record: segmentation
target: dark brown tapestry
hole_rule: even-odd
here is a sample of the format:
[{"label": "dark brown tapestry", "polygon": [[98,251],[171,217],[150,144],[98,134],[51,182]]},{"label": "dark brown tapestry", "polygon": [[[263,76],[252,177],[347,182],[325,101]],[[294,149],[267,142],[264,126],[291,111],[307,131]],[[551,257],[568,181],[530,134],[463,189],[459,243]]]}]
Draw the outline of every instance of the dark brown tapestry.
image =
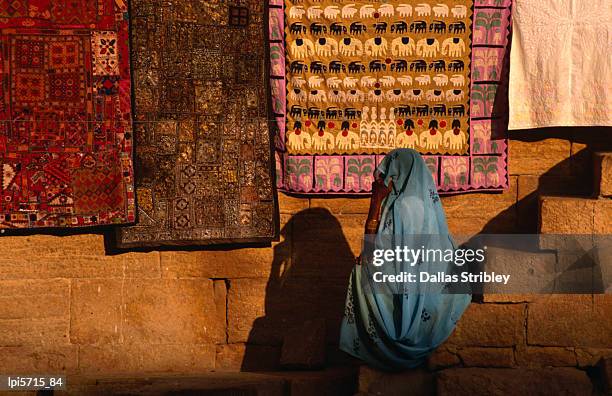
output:
[{"label": "dark brown tapestry", "polygon": [[214,244],[241,242],[263,242],[272,240],[278,232],[277,207],[274,188],[270,137],[267,114],[269,97],[266,86],[265,2],[260,0],[177,0],[172,2],[159,0],[133,0],[131,4],[132,20],[132,53],[135,91],[136,193],[138,208],[138,224],[119,230],[118,241],[119,247]]}]

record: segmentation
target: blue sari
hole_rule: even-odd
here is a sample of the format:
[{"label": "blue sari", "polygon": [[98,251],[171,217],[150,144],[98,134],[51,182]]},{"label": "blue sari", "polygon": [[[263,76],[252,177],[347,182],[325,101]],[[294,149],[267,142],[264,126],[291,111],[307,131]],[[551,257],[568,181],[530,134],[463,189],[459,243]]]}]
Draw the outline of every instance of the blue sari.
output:
[{"label": "blue sari", "polygon": [[[455,294],[448,291],[448,284],[424,283],[412,286],[407,292],[404,285],[390,284],[386,285],[374,284],[371,265],[359,264],[353,269],[349,283],[347,298],[341,329],[340,348],[374,367],[385,370],[401,370],[419,366],[443,342],[450,336],[456,324],[471,300],[469,289]],[[388,154],[376,170],[376,176],[383,179],[386,186],[392,181],[392,190],[383,203],[379,228],[376,236],[372,236],[374,248],[388,249],[390,245],[430,249],[455,250],[455,245],[449,233],[443,209],[430,171],[422,158],[416,151],[409,149],[397,149]],[[416,267],[404,262],[392,261],[376,270],[391,275],[407,272],[417,274],[422,271],[454,273],[458,268],[451,262],[420,262]]]}]

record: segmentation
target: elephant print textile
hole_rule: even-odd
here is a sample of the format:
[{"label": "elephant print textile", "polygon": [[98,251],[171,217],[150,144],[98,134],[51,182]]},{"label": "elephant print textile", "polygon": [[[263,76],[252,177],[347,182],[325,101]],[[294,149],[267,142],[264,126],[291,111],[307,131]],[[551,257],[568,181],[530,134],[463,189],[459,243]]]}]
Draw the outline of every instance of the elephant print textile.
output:
[{"label": "elephant print textile", "polygon": [[461,130],[461,126],[460,121],[456,120],[452,122],[452,128],[444,133],[443,137],[443,141],[444,145],[448,148],[453,149],[460,147],[465,144],[467,140],[467,136],[465,132]]},{"label": "elephant print textile", "polygon": [[416,149],[420,144],[419,135],[413,131],[408,129],[402,132],[397,135],[396,140],[396,144],[398,148],[409,148]]},{"label": "elephant print textile", "polygon": [[391,44],[392,56],[398,56],[403,57],[412,55],[416,51],[416,46],[414,42],[410,37],[406,36],[402,36],[394,39]]},{"label": "elephant print textile", "polygon": [[423,38],[417,42],[416,47],[416,54],[423,57],[435,57],[440,50],[440,43],[437,39],[433,38]]},{"label": "elephant print textile", "polygon": [[374,37],[367,40],[364,45],[365,50],[365,54],[369,56],[376,57],[386,55],[387,51],[388,43],[386,39],[381,37]]},{"label": "elephant print textile", "polygon": [[456,37],[452,37],[447,39],[443,41],[442,46],[442,55],[448,55],[452,57],[458,57],[462,55],[466,50],[465,42],[460,38]]},{"label": "elephant print textile", "polygon": [[435,128],[431,128],[422,132],[420,135],[420,141],[421,147],[426,150],[434,152],[437,151],[438,147],[442,145],[443,137],[442,133]]},{"label": "elephant print textile", "polygon": [[[270,18],[272,44],[281,48],[283,68],[274,67],[271,83],[286,90],[275,110],[280,177],[279,188],[304,194],[331,193],[363,194],[370,191],[370,184],[357,175],[380,162],[383,156],[395,148],[411,148],[426,156],[441,194],[474,190],[499,190],[508,185],[507,158],[507,141],[503,136],[503,125],[495,127],[495,136],[490,132],[504,109],[492,108],[502,90],[504,74],[502,67],[508,52],[508,37],[513,0],[270,0]],[[495,173],[492,166],[477,165],[490,173],[484,176],[474,170],[479,158],[496,158]],[[457,176],[450,170],[451,159],[459,158],[464,169]],[[332,172],[326,164],[332,164],[337,168]]]},{"label": "elephant print textile", "polygon": [[305,59],[314,54],[315,50],[314,44],[311,39],[298,38],[292,42],[290,46],[290,49],[293,57],[297,59]]},{"label": "elephant print textile", "polygon": [[306,133],[302,133],[298,129],[297,131],[289,132],[287,135],[287,145],[292,149],[297,150],[308,149],[311,147],[312,143],[310,135]]},{"label": "elephant print textile", "polygon": [[[471,53],[471,33],[473,0],[391,0],[376,4],[369,0],[284,0],[285,20],[284,35],[287,43],[286,108],[302,110],[289,112],[285,125],[289,153],[302,155],[383,154],[399,145],[414,148],[423,152],[443,155],[466,154],[469,149],[468,138],[461,144],[443,144],[442,137],[446,127],[430,137],[419,138],[431,121],[438,125],[449,125],[458,120],[469,137],[469,113],[449,109],[469,109]],[[300,123],[302,133],[296,136],[289,126]],[[356,128],[340,128],[344,121],[357,122]],[[407,119],[417,127],[406,131],[403,126]],[[359,144],[362,135],[367,135],[367,144]],[[327,126],[323,131],[318,127],[321,123]],[[304,135],[312,137],[310,143]]]},{"label": "elephant print textile", "polygon": [[315,48],[315,52],[318,56],[323,57],[329,57],[334,56],[338,54],[339,47],[338,43],[335,39],[327,37],[322,37],[317,39],[314,46]]}]

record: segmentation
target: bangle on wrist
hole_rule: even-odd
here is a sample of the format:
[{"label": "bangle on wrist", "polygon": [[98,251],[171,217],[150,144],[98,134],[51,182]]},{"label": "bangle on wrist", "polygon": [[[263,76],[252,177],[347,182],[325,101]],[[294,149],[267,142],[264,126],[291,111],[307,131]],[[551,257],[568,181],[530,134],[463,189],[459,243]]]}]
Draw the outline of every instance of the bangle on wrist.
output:
[{"label": "bangle on wrist", "polygon": [[376,230],[378,226],[378,220],[368,220],[366,223],[366,229],[369,230]]}]

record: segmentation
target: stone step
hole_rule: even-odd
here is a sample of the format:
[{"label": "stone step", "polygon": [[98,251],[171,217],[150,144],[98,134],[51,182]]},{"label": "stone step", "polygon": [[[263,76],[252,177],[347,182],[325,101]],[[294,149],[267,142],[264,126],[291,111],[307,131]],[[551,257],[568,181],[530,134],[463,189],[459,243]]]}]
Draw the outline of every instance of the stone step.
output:
[{"label": "stone step", "polygon": [[612,152],[599,152],[594,154],[594,169],[595,173],[594,182],[595,182],[594,189],[596,196],[612,198]]},{"label": "stone step", "polygon": [[387,373],[362,365],[359,370],[359,396],[371,396],[403,396],[407,395],[416,396],[431,396],[435,395],[435,373],[422,369],[416,369],[398,373]]},{"label": "stone step", "polygon": [[585,371],[573,368],[510,369],[480,368],[459,368],[444,370],[438,373],[436,382],[437,396],[522,395],[558,395],[575,396],[591,395],[593,391],[593,385]]},{"label": "stone step", "polygon": [[612,200],[605,198],[598,199],[577,197],[562,197],[540,196],[539,231],[543,234],[612,234]]},{"label": "stone step", "polygon": [[455,368],[434,372],[430,372],[422,368],[410,370],[399,373],[386,373],[362,365],[359,372],[359,396],[402,396],[406,395],[417,396],[438,396],[521,395],[592,395],[593,385],[585,371],[573,368]]},{"label": "stone step", "polygon": [[68,378],[68,390],[54,393],[58,395],[74,395],[95,396],[110,395],[135,396],[144,394],[154,396],[171,395],[236,396],[351,396],[355,394],[357,386],[357,367],[338,367],[319,371],[299,372],[292,371],[251,373],[247,372],[211,372],[188,377],[163,374],[147,377],[120,377],[72,376]]},{"label": "stone step", "polygon": [[68,376],[67,381],[67,391],[53,393],[59,395],[72,395],[95,396],[110,395],[135,396],[144,394],[154,396],[158,396],[171,394],[178,395],[231,396],[284,396],[285,382],[280,378],[251,373],[204,373],[192,377],[164,375],[145,377],[123,377],[119,376],[107,377],[84,376],[80,377]]},{"label": "stone step", "polygon": [[282,378],[286,384],[286,396],[350,396],[354,395],[357,389],[358,373],[358,367],[351,365],[346,366],[317,371],[297,371],[293,372],[283,371],[266,373],[266,375]]}]

